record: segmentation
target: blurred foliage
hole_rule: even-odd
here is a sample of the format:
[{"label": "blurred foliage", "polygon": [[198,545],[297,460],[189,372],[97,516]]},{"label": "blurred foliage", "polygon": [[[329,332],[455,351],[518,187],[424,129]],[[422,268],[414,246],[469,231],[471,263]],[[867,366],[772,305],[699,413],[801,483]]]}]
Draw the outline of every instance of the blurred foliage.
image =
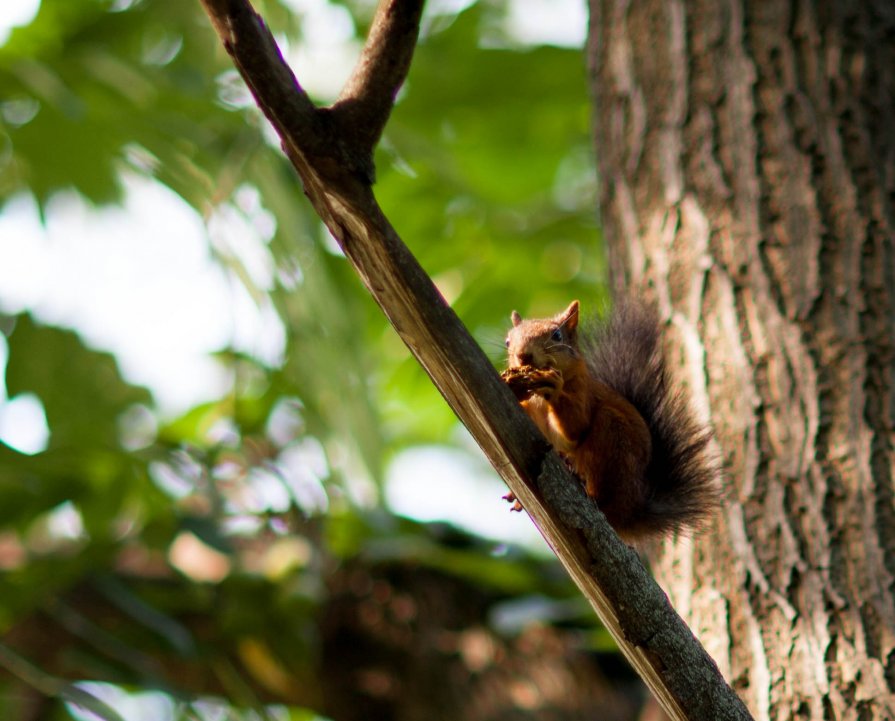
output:
[{"label": "blurred foliage", "polygon": [[[249,290],[272,301],[287,331],[284,363],[275,368],[226,347],[218,356],[236,380],[229,392],[174,419],[157,418],[151,394],[122,377],[113,356],[90,347],[72,330],[48,327],[36,313],[7,318],[2,325],[8,348],[6,395],[34,394],[43,405],[50,434],[46,450],[29,456],[0,444],[0,627],[5,636],[40,614],[49,614],[77,638],[70,667],[93,679],[190,695],[189,679],[164,673],[164,665],[199,658],[214,678],[209,695],[276,718],[313,718],[292,694],[279,688],[286,707],[266,711],[252,689],[252,667],[272,685],[284,666],[295,679],[314,677],[314,612],[325,599],[326,575],[347,556],[408,559],[510,595],[575,596],[568,584],[521,550],[494,556],[494,543],[468,539],[458,545],[422,525],[391,515],[378,496],[389,459],[414,444],[453,442],[457,421],[378,311],[305,202],[297,180],[238,80],[197,2],[174,0],[44,0],[33,23],[14,30],[0,50],[0,204],[19,193],[31,193],[44,213],[53,195],[71,189],[98,206],[122,201],[122,173],[139,173],[169,186],[204,218],[250,186],[277,222],[269,247],[278,269],[275,288]],[[453,13],[429,14],[415,61],[377,155],[377,196],[396,228],[497,364],[508,312],[551,313],[575,296],[600,304],[604,266],[594,220],[594,186],[583,57],[578,49],[522,46],[502,30],[505,3],[490,1]],[[79,704],[111,718],[101,692],[65,682],[3,644],[0,662],[13,679],[61,702],[41,718],[70,718]],[[111,640],[58,599],[85,585],[134,623]],[[300,44],[305,14],[273,0],[257,4],[278,36]],[[0,716],[25,718],[11,686],[0,697]],[[192,700],[175,703],[167,718],[205,718]],[[240,651],[241,671],[216,654],[209,638]],[[359,1],[348,5],[362,34],[373,4]],[[252,284],[236,258],[218,258],[239,281]],[[177,618],[208,615],[203,638]]]}]

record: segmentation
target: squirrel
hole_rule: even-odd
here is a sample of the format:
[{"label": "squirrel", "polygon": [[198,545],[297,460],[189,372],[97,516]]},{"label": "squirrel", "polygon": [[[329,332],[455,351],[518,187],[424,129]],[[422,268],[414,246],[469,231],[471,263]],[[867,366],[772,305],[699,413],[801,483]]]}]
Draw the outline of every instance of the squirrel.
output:
[{"label": "squirrel", "polygon": [[[537,427],[583,482],[587,495],[593,497],[611,525],[624,540],[634,542],[699,527],[717,504],[719,465],[709,450],[711,431],[696,419],[685,394],[673,387],[661,348],[656,313],[638,301],[628,300],[617,304],[610,316],[595,327],[579,330],[579,301],[575,301],[553,318],[523,320],[515,310],[511,315],[512,327],[507,335],[508,367],[501,375]],[[512,510],[522,510],[513,493],[504,497],[515,504]]]}]

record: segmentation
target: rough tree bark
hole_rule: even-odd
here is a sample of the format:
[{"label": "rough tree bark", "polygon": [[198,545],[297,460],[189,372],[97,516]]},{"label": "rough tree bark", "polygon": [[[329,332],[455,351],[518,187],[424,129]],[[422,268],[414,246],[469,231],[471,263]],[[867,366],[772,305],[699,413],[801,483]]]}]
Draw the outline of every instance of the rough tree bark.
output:
[{"label": "rough tree bark", "polygon": [[615,285],[633,287],[656,298],[668,327],[667,341],[690,375],[683,377],[712,418],[726,465],[726,509],[712,533],[694,543],[668,547],[658,566],[661,580],[757,719],[895,719],[895,509],[893,505],[893,321],[895,317],[895,8],[889,0],[822,2],[659,0],[591,0],[590,56],[603,219]]}]

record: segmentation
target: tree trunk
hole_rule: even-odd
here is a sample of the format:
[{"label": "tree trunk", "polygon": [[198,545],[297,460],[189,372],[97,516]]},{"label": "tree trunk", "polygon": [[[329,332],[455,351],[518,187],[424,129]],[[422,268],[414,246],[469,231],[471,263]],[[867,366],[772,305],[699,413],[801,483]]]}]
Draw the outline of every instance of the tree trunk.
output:
[{"label": "tree trunk", "polygon": [[693,542],[669,543],[655,565],[660,581],[757,719],[895,719],[895,508],[893,504],[893,371],[895,171],[895,8],[890,0],[821,2],[645,0],[641,2],[591,0],[590,61],[603,221],[615,288],[628,287],[655,300],[667,325],[666,343],[679,364],[679,379],[711,419],[725,464],[725,503],[712,529]]}]

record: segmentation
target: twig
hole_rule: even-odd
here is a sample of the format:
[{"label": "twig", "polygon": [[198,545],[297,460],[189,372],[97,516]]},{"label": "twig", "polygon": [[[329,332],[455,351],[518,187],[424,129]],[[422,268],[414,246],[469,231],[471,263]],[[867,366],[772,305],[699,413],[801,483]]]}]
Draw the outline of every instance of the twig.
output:
[{"label": "twig", "polygon": [[284,148],[302,178],[306,194],[387,317],[521,503],[628,658],[673,719],[750,719],[748,712],[630,548],[623,544],[522,410],[493,367],[384,216],[372,195],[372,149],[388,117],[396,92],[408,70],[419,23],[421,0],[387,0],[380,3],[369,41],[358,66],[337,103],[330,109],[314,109],[281,57],[267,29],[245,0],[200,0],[262,110],[279,132]]},{"label": "twig", "polygon": [[104,721],[124,721],[122,717],[110,706],[87,689],[46,673],[4,644],[0,644],[0,667],[30,686],[46,697],[59,699],[92,712]]}]

